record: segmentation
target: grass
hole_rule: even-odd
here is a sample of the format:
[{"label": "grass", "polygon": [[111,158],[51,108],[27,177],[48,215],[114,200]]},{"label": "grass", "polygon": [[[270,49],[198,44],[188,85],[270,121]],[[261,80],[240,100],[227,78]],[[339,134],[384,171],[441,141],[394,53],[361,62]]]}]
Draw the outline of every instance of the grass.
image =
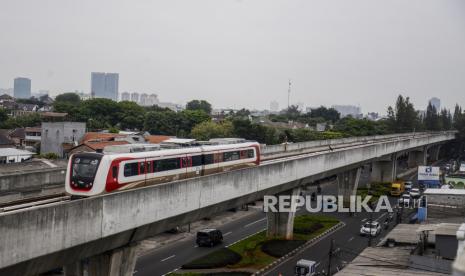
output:
[{"label": "grass", "polygon": [[202,269],[217,268],[238,263],[241,259],[241,255],[240,255],[233,251],[227,248],[222,248],[213,252],[187,263],[182,266],[183,269]]},{"label": "grass", "polygon": [[[197,268],[200,266],[213,268],[212,263],[217,264],[221,262],[225,263],[225,259],[232,260],[231,252],[240,256],[240,261],[235,262],[222,266],[230,269],[261,269],[275,260],[279,257],[284,255],[330,228],[340,222],[335,218],[317,214],[297,216],[294,222],[294,239],[290,241],[277,237],[266,237],[266,231],[262,231],[255,234],[228,247],[217,250],[203,257],[197,259],[182,267],[185,268],[192,267],[188,265],[194,264]],[[178,276],[185,276],[214,275],[208,274],[197,274],[171,274]],[[226,275],[234,275],[241,276],[247,274],[223,274]],[[263,249],[269,252],[270,254],[265,253]],[[219,268],[216,264],[214,267]]]},{"label": "grass", "polygon": [[371,203],[375,203],[379,198],[380,196],[385,195],[390,195],[391,188],[391,184],[390,182],[388,183],[371,183],[370,188],[370,189],[364,187],[362,188],[358,188],[357,191],[357,195],[358,195],[362,197],[362,199],[366,197],[368,195],[368,191],[370,191],[370,195],[373,197],[370,200]]}]

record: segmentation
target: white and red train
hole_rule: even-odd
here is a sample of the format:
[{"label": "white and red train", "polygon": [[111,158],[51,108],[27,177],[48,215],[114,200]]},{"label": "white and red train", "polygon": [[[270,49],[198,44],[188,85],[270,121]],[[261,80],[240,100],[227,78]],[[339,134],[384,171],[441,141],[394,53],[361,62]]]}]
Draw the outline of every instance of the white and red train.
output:
[{"label": "white and red train", "polygon": [[74,153],[70,158],[67,171],[65,185],[67,194],[79,196],[92,196],[127,189],[162,183],[221,172],[260,164],[260,148],[257,142],[245,142],[236,144],[212,145],[173,149],[164,149],[153,151],[130,153],[104,154],[100,153]]}]

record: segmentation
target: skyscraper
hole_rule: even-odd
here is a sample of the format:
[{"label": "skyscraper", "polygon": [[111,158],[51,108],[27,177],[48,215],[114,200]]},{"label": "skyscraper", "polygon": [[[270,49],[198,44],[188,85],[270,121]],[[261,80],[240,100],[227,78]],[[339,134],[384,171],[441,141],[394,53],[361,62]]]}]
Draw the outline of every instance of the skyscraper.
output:
[{"label": "skyscraper", "polygon": [[14,97],[17,98],[27,99],[31,97],[31,79],[19,77],[14,79]]},{"label": "skyscraper", "polygon": [[121,101],[130,101],[130,93],[128,92],[123,92],[121,95]]},{"label": "skyscraper", "polygon": [[139,103],[139,93],[135,92],[134,92],[132,93],[131,94],[131,101],[134,102]]},{"label": "skyscraper", "polygon": [[113,73],[91,72],[91,94],[93,98],[105,98],[117,101],[118,97],[118,88],[119,76],[117,73]]},{"label": "skyscraper", "polygon": [[438,111],[439,113],[440,109],[440,99],[436,97],[434,97],[430,99],[429,102],[430,104],[431,102],[431,105],[435,107],[436,111]]}]

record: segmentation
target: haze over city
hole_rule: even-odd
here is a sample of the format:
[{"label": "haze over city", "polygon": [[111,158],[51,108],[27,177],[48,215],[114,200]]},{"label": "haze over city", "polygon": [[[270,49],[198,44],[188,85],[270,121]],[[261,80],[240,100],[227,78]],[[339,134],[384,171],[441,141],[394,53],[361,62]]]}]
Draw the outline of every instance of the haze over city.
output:
[{"label": "haze over city", "polygon": [[269,100],[277,100],[282,108],[286,107],[288,79],[292,79],[291,103],[303,102],[308,106],[339,104],[360,105],[364,111],[385,112],[387,104],[392,104],[399,93],[411,97],[419,109],[424,109],[429,98],[436,96],[443,98],[443,106],[451,108],[457,102],[464,105],[465,69],[464,1],[256,1],[61,1],[55,0],[37,1],[4,1],[0,10],[2,41],[0,48],[0,88],[12,87],[14,78],[20,76],[31,78],[33,91],[43,89],[50,90],[52,95],[77,90],[88,93],[90,89],[90,73],[94,71],[115,72],[120,74],[120,91],[136,91],[140,93],[158,93],[160,98],[174,102],[185,102],[195,97],[208,99],[215,107],[254,108],[269,108]]}]

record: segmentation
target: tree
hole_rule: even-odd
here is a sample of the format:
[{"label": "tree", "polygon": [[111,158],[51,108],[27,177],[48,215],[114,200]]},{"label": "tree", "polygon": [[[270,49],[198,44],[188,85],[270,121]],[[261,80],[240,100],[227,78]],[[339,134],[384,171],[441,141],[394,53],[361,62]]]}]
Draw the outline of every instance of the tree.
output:
[{"label": "tree", "polygon": [[436,108],[430,102],[427,107],[426,114],[424,119],[424,123],[427,130],[433,131],[437,131],[441,130],[441,121],[438,115]]},{"label": "tree", "polygon": [[453,118],[453,122],[454,122],[458,121],[460,116],[462,116],[462,109],[457,103],[455,106]]},{"label": "tree", "polygon": [[337,121],[340,119],[340,113],[336,110],[333,108],[327,108],[323,106],[320,106],[320,107],[312,109],[311,108],[310,114],[309,114],[311,118],[322,118],[326,121],[336,122]]},{"label": "tree", "polygon": [[390,132],[409,132],[421,129],[421,123],[418,112],[415,109],[413,105],[410,101],[409,97],[404,98],[402,95],[399,95],[396,102],[395,108],[388,107],[388,124]]},{"label": "tree", "polygon": [[2,124],[3,125],[4,122],[8,119],[8,115],[5,109],[4,108],[0,108],[0,128]]},{"label": "tree", "polygon": [[196,125],[191,132],[191,137],[200,140],[209,140],[213,138],[220,138],[231,137],[233,132],[233,124],[229,121],[225,121],[220,123],[216,123],[211,121],[206,121]]},{"label": "tree", "polygon": [[120,115],[121,111],[120,107],[117,102],[109,99],[101,98],[94,98],[82,102],[79,109],[78,119],[81,121],[85,121],[89,123],[89,128],[92,129],[102,128],[106,128],[117,125],[121,119]]},{"label": "tree", "polygon": [[279,139],[281,136],[277,129],[273,127],[264,126],[259,124],[252,123],[248,120],[238,119],[233,120],[234,135],[238,137],[245,138],[245,139],[258,141],[260,143],[271,144],[275,144],[279,143]]},{"label": "tree", "polygon": [[193,100],[189,102],[188,102],[186,106],[186,109],[189,110],[203,110],[205,113],[210,114],[211,114],[212,108],[210,103],[204,100]]},{"label": "tree", "polygon": [[179,126],[178,124],[178,131],[177,135],[181,137],[185,137],[189,135],[191,132],[194,126],[199,124],[203,122],[210,121],[211,119],[209,115],[202,110],[183,110],[182,112],[178,113],[177,114]]},{"label": "tree", "polygon": [[56,96],[55,98],[55,102],[64,102],[69,103],[75,105],[80,105],[81,101],[80,96],[75,93],[70,92],[68,93],[64,93]]},{"label": "tree", "polygon": [[386,121],[373,121],[366,119],[359,119],[353,118],[349,116],[344,118],[337,122],[333,129],[336,131],[341,132],[350,136],[362,136],[379,135],[388,133],[388,129],[387,125],[388,125]]},{"label": "tree", "polygon": [[144,129],[152,134],[163,135],[175,135],[177,134],[179,122],[176,113],[170,110],[168,111],[152,111],[147,113],[145,117],[144,125]]},{"label": "tree", "polygon": [[119,114],[116,115],[120,118],[119,126],[120,124],[121,129],[135,129],[139,130],[143,128],[144,124],[145,116],[145,112],[144,108],[138,105],[137,103],[128,101],[122,101],[118,102],[119,110]]},{"label": "tree", "polygon": [[452,127],[452,117],[450,111],[446,109],[442,109],[439,117],[442,128],[442,130],[450,130]]}]

